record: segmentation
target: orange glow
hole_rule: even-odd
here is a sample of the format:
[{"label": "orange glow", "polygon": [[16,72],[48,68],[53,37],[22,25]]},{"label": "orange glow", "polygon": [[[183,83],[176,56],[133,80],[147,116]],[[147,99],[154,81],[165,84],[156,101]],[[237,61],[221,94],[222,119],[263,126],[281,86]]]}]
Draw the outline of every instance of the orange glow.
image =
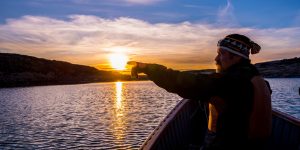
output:
[{"label": "orange glow", "polygon": [[113,133],[117,141],[120,140],[124,139],[124,132],[125,127],[126,119],[124,115],[125,115],[126,111],[124,108],[123,98],[122,94],[123,90],[123,83],[121,82],[115,82],[115,93],[114,110],[115,114],[114,118],[115,118],[113,123],[114,127],[112,128],[114,129]]},{"label": "orange glow", "polygon": [[124,55],[126,54],[119,53],[115,53],[110,55],[109,54],[109,59],[111,67],[117,70],[124,70],[126,69],[126,65],[128,60],[128,56]]},{"label": "orange glow", "polygon": [[[116,84],[116,102],[115,102],[117,110],[120,110],[122,107],[122,82],[118,82],[114,83]],[[122,113],[119,114],[122,115]]]}]

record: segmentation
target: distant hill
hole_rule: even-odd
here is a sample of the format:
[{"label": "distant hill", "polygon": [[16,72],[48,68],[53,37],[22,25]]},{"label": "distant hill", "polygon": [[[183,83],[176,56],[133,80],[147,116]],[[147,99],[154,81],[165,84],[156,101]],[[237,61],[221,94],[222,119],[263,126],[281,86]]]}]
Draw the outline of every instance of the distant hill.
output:
[{"label": "distant hill", "polygon": [[[259,63],[255,64],[255,65],[259,71],[264,77],[271,78],[300,78],[300,58],[295,57],[295,58],[279,60],[272,61]],[[209,74],[215,72],[215,70],[213,69],[207,69],[203,70],[197,70],[185,71],[188,72],[196,74],[200,73],[203,74]]]},{"label": "distant hill", "polygon": [[0,87],[30,86],[35,85],[67,84],[87,83],[91,82],[114,81],[128,78],[116,72],[106,71],[100,71],[95,68],[87,66],[68,63],[62,61],[50,60],[28,56],[16,54],[0,53]]},{"label": "distant hill", "polygon": [[273,78],[283,78],[300,77],[300,58],[295,57],[295,58],[288,59],[278,60],[268,62],[258,63],[254,65],[259,69],[259,70],[264,77]]},{"label": "distant hill", "polygon": [[[69,84],[87,83],[94,82],[112,81],[123,80],[132,80],[129,75],[123,75],[117,72],[111,71],[102,71],[92,67],[82,65],[72,64],[67,62],[54,60],[50,60],[23,55],[18,54],[0,53],[0,87],[32,86],[37,85]],[[293,58],[291,59],[286,59],[267,62],[259,63],[255,64],[255,65],[264,77],[272,78],[293,77],[300,77],[300,58]],[[195,73],[201,73],[208,74],[215,71],[214,69],[208,69],[204,70],[192,70],[186,72]],[[139,80],[145,80],[148,78],[145,76],[140,76]]]}]

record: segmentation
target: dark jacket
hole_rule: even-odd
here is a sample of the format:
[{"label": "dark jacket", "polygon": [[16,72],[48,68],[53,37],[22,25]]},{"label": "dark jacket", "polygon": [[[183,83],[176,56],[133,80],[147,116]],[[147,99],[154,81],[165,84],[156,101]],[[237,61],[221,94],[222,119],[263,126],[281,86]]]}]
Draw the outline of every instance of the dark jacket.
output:
[{"label": "dark jacket", "polygon": [[252,64],[246,63],[240,63],[232,66],[222,73],[206,74],[195,74],[177,71],[155,64],[147,65],[147,67],[141,71],[148,75],[148,76],[154,83],[170,92],[175,93],[184,98],[202,101],[207,101],[213,97],[218,97],[224,100],[225,103],[223,112],[218,116],[217,125],[217,136],[215,141],[215,145],[224,148],[228,147],[232,148],[237,145],[245,145],[248,139],[249,119],[252,108],[253,94],[253,86],[251,82],[251,78],[260,74]]}]

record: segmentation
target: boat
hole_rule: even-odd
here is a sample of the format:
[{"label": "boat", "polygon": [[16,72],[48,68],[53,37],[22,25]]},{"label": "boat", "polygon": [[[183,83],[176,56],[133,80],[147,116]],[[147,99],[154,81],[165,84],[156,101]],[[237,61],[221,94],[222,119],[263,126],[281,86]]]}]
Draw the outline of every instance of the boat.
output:
[{"label": "boat", "polygon": [[[186,99],[182,99],[170,112],[160,123],[141,146],[139,150],[161,150],[188,149],[199,149],[203,143],[205,135],[207,128],[206,121],[207,123],[207,116],[204,107],[196,101]],[[300,120],[277,110],[273,109],[272,112],[272,134],[270,139],[268,142],[268,149],[285,150],[300,150]]]}]

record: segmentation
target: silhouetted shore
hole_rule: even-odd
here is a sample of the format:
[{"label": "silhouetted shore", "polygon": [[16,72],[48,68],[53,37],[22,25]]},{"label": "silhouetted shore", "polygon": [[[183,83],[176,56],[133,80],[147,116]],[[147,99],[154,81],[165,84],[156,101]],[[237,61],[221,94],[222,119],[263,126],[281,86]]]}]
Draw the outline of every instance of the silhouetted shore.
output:
[{"label": "silhouetted shore", "polygon": [[[105,71],[99,70],[93,67],[68,63],[63,61],[50,60],[28,56],[16,54],[0,53],[0,87],[11,87],[26,86],[49,85],[74,84],[88,83],[97,82],[107,82],[123,80],[129,81],[133,79],[131,79],[130,75],[124,75],[119,73],[115,71]],[[143,77],[138,80],[143,80]]]},{"label": "silhouetted shore", "polygon": [[[255,65],[261,74],[263,76],[267,78],[300,78],[300,58],[295,57],[295,58],[279,60],[272,61],[259,63],[255,64]],[[207,74],[215,72],[215,70],[213,69],[206,69],[204,70],[196,70],[186,71],[189,72],[197,74],[198,73]]]},{"label": "silhouetted shore", "polygon": [[299,78],[300,76],[300,58],[295,57],[295,58],[288,59],[278,60],[268,62],[258,63],[254,65],[259,69],[259,70],[264,77],[271,78]]},{"label": "silhouetted shore", "polygon": [[[63,61],[51,60],[29,56],[16,54],[0,53],[0,87],[13,87],[26,86],[49,85],[76,84],[99,82],[123,81],[142,80],[147,80],[147,76],[140,76],[139,79],[133,79],[128,75],[121,74],[116,71],[107,71],[99,70],[93,67],[68,63]],[[263,76],[269,78],[287,78],[300,77],[300,58],[291,58],[293,59],[288,59],[266,62],[255,64]],[[212,69],[208,69],[206,70],[193,70],[187,72],[198,73],[209,73],[215,71]]]}]

